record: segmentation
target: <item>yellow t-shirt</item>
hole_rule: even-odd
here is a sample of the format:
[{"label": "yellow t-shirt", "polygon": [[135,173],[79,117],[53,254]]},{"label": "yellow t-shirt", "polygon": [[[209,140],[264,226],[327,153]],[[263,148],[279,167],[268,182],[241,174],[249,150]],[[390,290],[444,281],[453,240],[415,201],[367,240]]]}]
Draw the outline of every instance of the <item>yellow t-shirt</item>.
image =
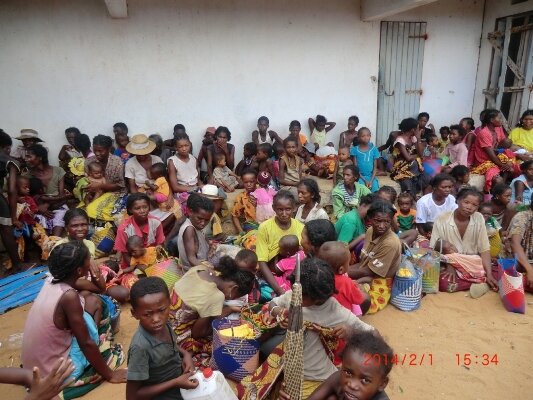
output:
[{"label": "yellow t-shirt", "polygon": [[130,262],[130,266],[144,265],[148,267],[152,266],[156,263],[157,257],[157,248],[155,247],[147,247],[144,255],[138,258],[132,257],[131,256]]},{"label": "yellow t-shirt", "polygon": [[[95,256],[96,247],[95,245],[92,241],[85,239],[83,239],[83,242],[89,250],[90,255],[94,260]],[[67,243],[71,240],[67,237],[60,240],[56,242],[53,248],[54,248],[61,244]]]},{"label": "yellow t-shirt", "polygon": [[513,143],[513,144],[525,149],[530,152],[533,151],[533,129],[527,130],[521,127],[515,127],[511,132],[509,136]]},{"label": "yellow t-shirt", "polygon": [[256,252],[259,262],[268,262],[279,253],[279,240],[286,235],[296,235],[300,241],[301,239],[301,235],[304,225],[295,219],[291,219],[291,225],[287,230],[283,230],[275,223],[275,217],[272,217],[259,225],[257,236],[256,248]]}]

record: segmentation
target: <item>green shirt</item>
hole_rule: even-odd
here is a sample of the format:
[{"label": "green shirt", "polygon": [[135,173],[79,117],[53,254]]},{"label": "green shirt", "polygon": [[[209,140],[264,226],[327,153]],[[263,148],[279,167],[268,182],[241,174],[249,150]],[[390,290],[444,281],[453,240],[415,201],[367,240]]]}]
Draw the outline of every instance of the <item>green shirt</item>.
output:
[{"label": "green shirt", "polygon": [[[128,366],[127,379],[133,381],[142,381],[144,385],[152,385],[168,381],[181,375],[182,371],[182,362],[176,341],[176,335],[167,323],[166,328],[171,333],[172,343],[162,342],[149,333],[140,325],[132,338],[128,352]],[[182,398],[179,388],[173,388],[152,398],[155,400],[177,400]]]},{"label": "green shirt", "polygon": [[349,244],[353,240],[358,236],[365,233],[365,226],[358,213],[357,210],[352,210],[345,214],[336,222],[335,227],[336,232],[338,241],[341,241]]},{"label": "green shirt", "polygon": [[332,198],[333,214],[337,220],[352,209],[357,208],[362,197],[372,192],[365,186],[358,183],[355,183],[354,191],[352,195],[347,192],[343,182],[340,182],[332,191]]}]

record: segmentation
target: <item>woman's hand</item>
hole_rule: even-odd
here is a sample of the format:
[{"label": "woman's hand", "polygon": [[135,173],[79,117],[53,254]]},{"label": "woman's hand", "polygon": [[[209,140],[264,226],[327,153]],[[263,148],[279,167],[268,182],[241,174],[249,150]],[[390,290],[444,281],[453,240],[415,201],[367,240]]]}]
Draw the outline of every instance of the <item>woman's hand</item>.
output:
[{"label": "woman's hand", "polygon": [[97,280],[100,279],[101,275],[100,269],[99,268],[97,264],[93,261],[90,262],[89,270],[92,277]]},{"label": "woman's hand", "polygon": [[18,219],[12,219],[12,223],[15,228],[20,229],[23,227],[22,221],[21,223]]},{"label": "woman's hand", "polygon": [[[451,265],[447,265],[445,272],[442,273],[442,277],[451,282],[455,282],[456,280],[456,275],[455,270]],[[488,276],[487,279],[488,281]]]},{"label": "woman's hand", "polygon": [[113,371],[111,376],[108,382],[116,384],[117,383],[125,383],[127,380],[127,368],[124,368]]},{"label": "woman's hand", "polygon": [[345,325],[340,325],[333,328],[333,334],[339,339],[344,339],[346,338],[347,330]]},{"label": "woman's hand", "polygon": [[[533,288],[533,270],[532,270],[530,274],[529,270],[526,275],[526,284],[531,288]],[[531,266],[532,268],[533,268],[533,266]]]},{"label": "woman's hand", "polygon": [[45,378],[41,378],[38,367],[33,367],[33,376],[31,381],[29,394],[25,398],[25,400],[36,400],[51,399],[58,395],[65,387],[72,383],[72,379],[65,381],[70,375],[75,368],[70,359],[59,358],[55,363],[50,373]]},{"label": "woman's hand", "polygon": [[504,163],[500,168],[503,172],[508,172],[512,170],[513,168],[513,163],[511,162],[506,162],[508,163]]},{"label": "woman's hand", "polygon": [[217,141],[216,144],[216,146],[226,154],[227,157],[229,151],[227,142],[223,143],[221,143]]},{"label": "woman's hand", "polygon": [[486,282],[493,291],[498,291],[498,284],[496,280],[494,278],[491,273],[488,273],[486,277]]}]

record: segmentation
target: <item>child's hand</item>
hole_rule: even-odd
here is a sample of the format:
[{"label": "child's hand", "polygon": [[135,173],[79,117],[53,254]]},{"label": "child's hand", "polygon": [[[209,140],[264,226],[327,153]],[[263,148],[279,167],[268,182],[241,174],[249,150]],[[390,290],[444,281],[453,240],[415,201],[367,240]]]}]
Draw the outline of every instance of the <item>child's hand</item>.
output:
[{"label": "child's hand", "polygon": [[25,400],[38,400],[52,398],[58,394],[64,388],[70,384],[72,380],[65,381],[70,375],[74,369],[71,359],[65,359],[61,358],[55,362],[53,367],[48,376],[41,378],[39,369],[36,367],[33,368],[33,376],[31,381],[29,394],[25,398]]},{"label": "child's hand", "polygon": [[135,266],[135,268],[141,270],[139,271],[145,272],[145,270],[147,267],[148,266],[143,264],[139,264]]},{"label": "child's hand", "polygon": [[125,383],[127,380],[127,368],[124,368],[113,371],[111,377],[108,382],[113,383]]},{"label": "child's hand", "polygon": [[182,364],[183,372],[186,373],[193,372],[194,370],[194,363],[191,354],[187,351],[186,350],[182,356]]},{"label": "child's hand", "polygon": [[193,389],[197,387],[199,383],[196,379],[191,379],[191,378],[194,374],[194,372],[189,372],[182,375],[177,378],[175,378],[175,381],[176,387],[186,389]]},{"label": "child's hand", "polygon": [[241,311],[241,307],[233,306],[223,306],[222,314],[221,315],[222,317],[226,317],[231,314],[234,313],[240,313]]},{"label": "child's hand", "polygon": [[373,184],[369,181],[367,181],[366,183],[365,181],[365,186],[370,189],[371,189],[372,185]]}]

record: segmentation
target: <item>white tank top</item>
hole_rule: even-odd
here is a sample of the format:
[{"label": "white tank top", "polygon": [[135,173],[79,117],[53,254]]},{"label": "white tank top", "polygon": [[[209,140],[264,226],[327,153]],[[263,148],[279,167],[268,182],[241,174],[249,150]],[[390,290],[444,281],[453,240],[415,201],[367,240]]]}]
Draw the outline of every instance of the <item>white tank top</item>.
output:
[{"label": "white tank top", "polygon": [[178,184],[182,185],[191,186],[195,186],[197,182],[198,176],[198,172],[196,166],[197,161],[195,157],[189,154],[189,161],[187,162],[182,161],[178,156],[173,156],[169,158],[169,161],[172,161],[174,166],[176,170]]}]

